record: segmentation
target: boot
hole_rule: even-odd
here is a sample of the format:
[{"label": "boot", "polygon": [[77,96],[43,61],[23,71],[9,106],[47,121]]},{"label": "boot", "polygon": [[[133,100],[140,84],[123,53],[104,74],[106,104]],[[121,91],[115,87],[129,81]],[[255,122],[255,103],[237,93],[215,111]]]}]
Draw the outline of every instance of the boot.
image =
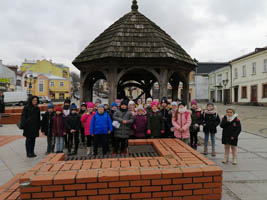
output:
[{"label": "boot", "polygon": [[224,161],[223,159],[222,163],[227,164],[229,161],[229,157],[225,156]]},{"label": "boot", "polygon": [[212,151],[212,156],[215,157],[216,155],[216,153],[214,149]]},{"label": "boot", "polygon": [[91,148],[89,147],[87,147],[87,155],[90,155],[91,153]]},{"label": "boot", "polygon": [[204,155],[208,155],[208,148],[206,147],[204,147],[204,152],[203,153]]},{"label": "boot", "polygon": [[233,165],[237,165],[237,158],[235,158],[237,157],[233,158],[233,162],[232,163]]},{"label": "boot", "polygon": [[193,147],[196,151],[197,149],[197,144],[194,144]]}]

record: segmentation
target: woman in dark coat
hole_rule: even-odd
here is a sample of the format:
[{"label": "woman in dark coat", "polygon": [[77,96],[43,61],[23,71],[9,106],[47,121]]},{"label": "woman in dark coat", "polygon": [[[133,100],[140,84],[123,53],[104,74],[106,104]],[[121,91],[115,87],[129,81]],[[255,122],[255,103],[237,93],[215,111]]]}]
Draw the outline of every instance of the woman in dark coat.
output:
[{"label": "woman in dark coat", "polygon": [[29,100],[28,104],[23,108],[21,119],[21,126],[23,129],[23,136],[26,137],[26,142],[25,142],[27,157],[31,158],[36,156],[34,152],[35,143],[36,137],[39,137],[40,123],[40,110],[38,106],[39,102],[39,98],[36,96],[32,96]]},{"label": "woman in dark coat", "polygon": [[223,161],[223,163],[228,163],[229,159],[230,149],[231,146],[233,159],[233,164],[236,165],[237,163],[237,149],[238,137],[241,131],[241,125],[240,121],[235,113],[235,110],[232,108],[228,108],[226,112],[228,113],[223,117],[220,127],[223,128],[222,139],[222,144],[226,145],[225,146],[225,157]]},{"label": "woman in dark coat", "polygon": [[5,109],[4,96],[2,91],[0,91],[0,127],[2,127],[1,121],[2,113],[6,112],[5,111]]}]

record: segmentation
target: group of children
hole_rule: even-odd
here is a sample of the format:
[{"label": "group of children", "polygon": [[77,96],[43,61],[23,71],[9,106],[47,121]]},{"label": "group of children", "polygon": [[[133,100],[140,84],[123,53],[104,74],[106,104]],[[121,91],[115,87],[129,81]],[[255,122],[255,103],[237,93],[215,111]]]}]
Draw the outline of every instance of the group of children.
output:
[{"label": "group of children", "polygon": [[53,104],[49,103],[47,112],[43,115],[41,123],[41,130],[47,137],[47,153],[53,153],[56,146],[56,152],[63,152],[64,146],[68,149],[68,155],[76,155],[79,147],[80,139],[84,144],[86,139],[87,154],[98,155],[98,147],[102,146],[103,155],[110,151],[114,154],[127,154],[127,149],[128,139],[163,138],[177,138],[196,149],[198,144],[198,133],[202,125],[205,136],[204,139],[204,154],[208,155],[208,147],[209,137],[211,138],[212,152],[212,156],[216,156],[215,147],[215,135],[217,132],[217,126],[220,125],[223,129],[222,143],[225,144],[225,158],[222,162],[227,163],[229,159],[230,146],[233,153],[233,164],[237,164],[237,148],[238,136],[241,131],[241,124],[233,108],[227,109],[227,113],[221,120],[213,103],[208,103],[206,108],[202,110],[199,108],[196,100],[191,101],[191,108],[189,111],[183,102],[175,102],[169,103],[167,98],[162,98],[160,102],[148,98],[144,105],[140,98],[137,102],[126,100],[116,100],[110,107],[106,104],[101,104],[101,100],[97,99],[95,103],[92,102],[82,103],[79,112],[75,104],[71,104],[70,100],[65,100],[63,108],[58,106],[54,108]]}]

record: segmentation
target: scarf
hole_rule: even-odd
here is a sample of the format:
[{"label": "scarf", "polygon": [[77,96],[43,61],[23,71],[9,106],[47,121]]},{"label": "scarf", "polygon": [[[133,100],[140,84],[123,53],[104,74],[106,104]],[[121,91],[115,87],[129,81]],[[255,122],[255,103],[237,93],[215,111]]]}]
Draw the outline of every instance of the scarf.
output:
[{"label": "scarf", "polygon": [[186,107],[182,108],[179,108],[178,111],[180,113],[185,113],[187,111]]},{"label": "scarf", "polygon": [[216,110],[212,110],[208,111],[210,110],[205,110],[205,114],[216,114],[217,113]]},{"label": "scarf", "polygon": [[227,121],[231,122],[239,115],[235,114],[231,117],[227,116],[225,117],[227,117]]}]

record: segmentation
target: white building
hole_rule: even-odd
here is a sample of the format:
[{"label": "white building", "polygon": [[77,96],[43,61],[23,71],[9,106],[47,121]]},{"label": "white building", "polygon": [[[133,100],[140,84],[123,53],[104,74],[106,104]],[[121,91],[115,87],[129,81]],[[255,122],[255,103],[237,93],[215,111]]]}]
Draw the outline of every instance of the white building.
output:
[{"label": "white building", "polygon": [[232,101],[236,103],[242,104],[263,105],[267,105],[267,47],[262,48],[256,48],[255,51],[248,54],[235,59],[230,62],[232,70]]},{"label": "white building", "polygon": [[226,66],[216,70],[209,73],[209,100],[214,102],[218,102],[227,104],[231,103],[231,78],[231,69],[229,65]]},{"label": "white building", "polygon": [[0,62],[0,90],[5,91],[14,91],[16,88],[16,76],[15,72],[10,69],[3,64],[1,59]]}]

